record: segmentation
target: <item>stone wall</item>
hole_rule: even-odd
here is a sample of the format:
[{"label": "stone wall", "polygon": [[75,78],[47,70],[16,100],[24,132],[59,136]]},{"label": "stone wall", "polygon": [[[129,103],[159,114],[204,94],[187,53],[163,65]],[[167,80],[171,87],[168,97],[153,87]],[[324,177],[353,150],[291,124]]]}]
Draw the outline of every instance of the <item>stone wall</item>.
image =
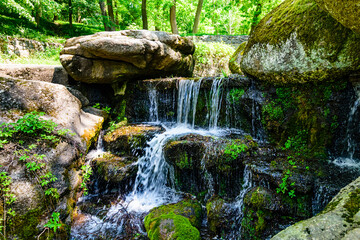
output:
[{"label": "stone wall", "polygon": [[204,35],[200,36],[189,36],[188,38],[194,41],[213,42],[220,42],[231,45],[235,47],[236,47],[242,43],[243,42],[248,40],[248,35],[240,35],[234,36],[236,35]]},{"label": "stone wall", "polygon": [[0,46],[1,52],[7,54],[11,55],[15,54],[21,57],[27,57],[31,54],[35,52],[41,51],[45,51],[47,47],[48,48],[51,47],[55,48],[62,47],[62,44],[56,43],[41,42],[39,41],[29,39],[21,38],[16,38],[9,36],[7,36],[3,38],[0,38]]}]

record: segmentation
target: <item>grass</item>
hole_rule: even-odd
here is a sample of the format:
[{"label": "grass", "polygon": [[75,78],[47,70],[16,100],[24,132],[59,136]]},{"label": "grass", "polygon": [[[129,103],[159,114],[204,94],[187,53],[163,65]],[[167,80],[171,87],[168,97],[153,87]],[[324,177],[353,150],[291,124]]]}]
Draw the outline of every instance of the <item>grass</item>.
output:
[{"label": "grass", "polygon": [[10,56],[10,55],[2,53],[0,53],[0,63],[3,64],[29,64],[50,65],[60,65],[59,54],[61,50],[60,46],[59,48],[47,48],[46,51],[42,52],[36,52],[32,54],[31,53],[29,57],[20,57],[14,54]]},{"label": "grass", "polygon": [[17,18],[0,14],[0,20],[1,24],[0,31],[0,36],[11,36],[19,38],[24,38],[33,39],[39,41],[47,42],[64,43],[66,39],[77,36],[88,35],[99,32],[104,30],[102,26],[92,26],[80,23],[73,23],[73,27],[71,30],[67,22],[57,21],[54,23],[42,20],[38,29],[36,26],[36,24],[25,19]]}]

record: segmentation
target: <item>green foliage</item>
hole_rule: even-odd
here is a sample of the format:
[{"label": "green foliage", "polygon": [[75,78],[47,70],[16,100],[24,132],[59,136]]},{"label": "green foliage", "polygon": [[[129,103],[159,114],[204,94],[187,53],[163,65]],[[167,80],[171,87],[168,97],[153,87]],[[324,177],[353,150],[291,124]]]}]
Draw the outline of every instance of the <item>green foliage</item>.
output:
[{"label": "green foliage", "polygon": [[60,213],[54,212],[53,211],[52,216],[49,220],[44,226],[45,227],[52,229],[56,234],[56,230],[60,228],[63,225],[60,222]]},{"label": "green foliage", "polygon": [[224,154],[229,155],[231,159],[235,160],[239,155],[247,151],[250,148],[244,143],[238,142],[235,140],[236,141],[232,141],[232,143],[227,145],[224,151]]},{"label": "green foliage", "polygon": [[107,113],[108,114],[110,114],[111,108],[107,106],[103,107],[101,107],[100,103],[97,103],[95,104],[91,107],[99,109]]},{"label": "green foliage", "polygon": [[[39,185],[43,189],[45,197],[49,198],[50,202],[59,198],[58,190],[52,186],[57,180],[53,173],[49,170],[46,164],[46,155],[37,153],[41,149],[37,149],[42,146],[57,144],[61,139],[65,138],[67,134],[70,135],[70,130],[66,129],[54,130],[57,126],[53,121],[40,118],[44,115],[44,113],[34,112],[26,114],[14,123],[4,123],[0,125],[0,139],[1,143],[16,142],[20,143],[15,152],[14,151],[16,157],[20,163],[24,164],[26,171]],[[27,147],[23,146],[26,140],[33,142]],[[16,140],[20,138],[20,140]]]},{"label": "green foliage", "polygon": [[[16,200],[16,199],[15,195],[11,193],[10,187],[12,180],[12,178],[7,174],[9,173],[1,169],[0,176],[0,199],[2,199],[3,203],[2,209],[4,213],[3,216],[5,216],[5,218],[0,220],[2,223],[0,226],[0,231],[3,230],[4,232],[4,237],[6,238],[6,230],[7,223],[11,222],[10,218],[15,216],[15,212],[11,207],[11,206]],[[1,164],[0,168],[2,168]]]},{"label": "green foliage", "polygon": [[234,88],[230,90],[228,96],[227,94],[227,99],[231,104],[238,103],[239,103],[242,96],[244,95],[245,91],[244,89],[240,88]]},{"label": "green foliage", "polygon": [[88,193],[87,183],[90,179],[91,176],[93,172],[92,173],[92,169],[90,165],[84,165],[81,167],[82,173],[82,180],[81,187],[84,191],[84,193],[85,197]]},{"label": "green foliage", "polygon": [[194,54],[195,64],[195,72],[199,72],[199,74],[204,71],[208,68],[212,68],[221,69],[223,75],[228,75],[230,72],[228,68],[228,64],[230,56],[236,51],[233,47],[227,44],[213,42],[215,43],[199,42],[195,42],[195,46],[196,46]]}]

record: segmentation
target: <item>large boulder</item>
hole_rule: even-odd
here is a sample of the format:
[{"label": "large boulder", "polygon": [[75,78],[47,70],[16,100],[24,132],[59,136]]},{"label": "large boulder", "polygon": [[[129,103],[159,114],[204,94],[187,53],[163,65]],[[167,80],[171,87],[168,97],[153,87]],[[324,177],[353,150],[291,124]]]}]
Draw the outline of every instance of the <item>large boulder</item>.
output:
[{"label": "large boulder", "polygon": [[72,38],[67,40],[64,48],[60,54],[60,61],[64,67],[75,80],[90,83],[112,83],[124,80],[135,79],[141,79],[153,77],[163,77],[172,75],[183,76],[191,76],[194,65],[192,55],[195,49],[193,43],[189,39],[175,35],[170,35],[164,32],[155,32],[144,30],[127,30],[115,32],[102,32],[87,36]]},{"label": "large boulder", "polygon": [[[271,239],[275,240],[285,240],[290,239],[294,240],[299,239],[324,239],[328,240],[335,239],[357,239],[359,238],[360,220],[360,177],[353,182],[341,190],[338,194],[327,206],[324,211],[312,218],[302,221],[291,226],[276,235]],[[356,238],[352,237],[356,235]]]},{"label": "large boulder", "polygon": [[250,37],[241,61],[241,68],[244,73],[254,76],[261,80],[279,84],[288,83],[301,83],[314,81],[318,82],[327,79],[334,79],[341,78],[360,71],[360,60],[359,56],[360,48],[360,36],[343,26],[338,22],[329,14],[321,9],[313,0],[286,0],[264,18],[260,22],[253,31]]},{"label": "large boulder", "polygon": [[[39,234],[44,231],[44,226],[53,212],[59,213],[62,226],[56,233],[59,239],[68,239],[68,233],[66,229],[70,226],[76,199],[80,196],[82,179],[80,166],[84,163],[81,156],[96,138],[104,121],[103,117],[84,112],[80,101],[70,93],[65,86],[41,81],[34,81],[0,77],[0,136],[0,170],[3,177],[7,176],[11,182],[8,186],[9,191],[17,199],[9,206],[16,212],[15,216],[10,215],[8,205],[6,211],[1,206],[0,211],[1,216],[6,216],[12,223],[8,221],[6,226],[9,239],[34,239],[38,236],[43,239]],[[2,197],[0,205],[4,206]]]},{"label": "large boulder", "polygon": [[343,25],[348,28],[349,28],[360,35],[360,23],[359,19],[360,13],[360,2],[357,0],[338,1],[336,0],[315,0],[320,7],[329,13],[333,17]]},{"label": "large boulder", "polygon": [[81,103],[74,95],[70,93],[66,87],[62,85],[39,81],[34,81],[24,80],[2,77],[0,77],[0,122],[6,122],[20,118],[24,113],[34,111],[46,113],[45,117],[52,120],[63,128],[69,129],[77,135],[72,137],[86,149],[95,141],[98,134],[104,121],[103,117],[99,116],[83,111]]}]

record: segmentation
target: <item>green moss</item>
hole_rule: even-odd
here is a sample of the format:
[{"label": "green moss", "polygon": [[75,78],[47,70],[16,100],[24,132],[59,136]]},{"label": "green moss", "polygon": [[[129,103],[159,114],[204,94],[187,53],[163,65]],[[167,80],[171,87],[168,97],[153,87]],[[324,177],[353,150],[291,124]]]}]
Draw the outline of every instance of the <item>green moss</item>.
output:
[{"label": "green moss", "polygon": [[286,87],[276,87],[275,90],[266,95],[267,103],[262,110],[262,122],[268,133],[272,141],[285,149],[290,150],[305,157],[326,158],[326,148],[331,142],[333,133],[336,128],[336,121],[337,117],[331,107],[331,98],[335,92],[342,91],[346,86],[346,81],[338,81],[336,82],[326,82],[319,84],[310,83],[299,85],[290,85]]},{"label": "green moss", "polygon": [[188,219],[180,215],[177,215],[173,213],[168,214],[164,214],[159,217],[155,218],[150,218],[149,215],[146,217],[144,223],[148,233],[148,237],[152,240],[168,239],[189,240],[196,240],[200,239],[200,232],[194,227],[193,227]]},{"label": "green moss", "polygon": [[171,213],[176,215],[180,215],[189,219],[190,223],[195,227],[199,228],[201,225],[201,221],[202,209],[200,203],[194,200],[184,200],[174,204],[170,204],[161,206],[153,209],[151,211],[147,216],[148,219],[158,218],[162,215]]},{"label": "green moss", "polygon": [[[200,232],[196,229],[201,227],[201,204],[194,200],[188,199],[175,204],[170,204],[158,207],[151,210],[149,214],[145,217],[144,224],[148,234],[148,236],[151,240],[164,239],[200,239]],[[161,238],[162,235],[167,236],[167,237],[172,236],[169,238]]]},{"label": "green moss", "polygon": [[356,190],[351,193],[350,192],[349,198],[346,202],[344,206],[345,209],[347,210],[346,217],[347,222],[352,222],[353,220],[354,215],[360,210],[360,189],[356,189]]},{"label": "green moss", "polygon": [[220,227],[219,226],[219,221],[222,216],[221,215],[222,211],[225,201],[222,199],[218,197],[212,197],[207,203],[206,205],[207,215],[209,226],[210,231],[214,233],[217,233],[217,231]]},{"label": "green moss", "polygon": [[16,236],[20,239],[35,239],[36,236],[40,233],[38,228],[37,227],[39,224],[41,220],[42,216],[44,212],[41,208],[37,208],[29,211],[26,214],[22,215],[16,215],[13,221],[13,223],[11,227],[10,235],[12,235]]},{"label": "green moss", "polygon": [[[252,49],[259,47],[258,51],[266,51],[259,49],[268,44],[274,46],[274,52],[277,47],[282,45],[284,52],[288,47],[292,49],[288,59],[304,56],[305,60],[296,62],[293,70],[285,71],[274,71],[271,63],[267,66],[267,60],[261,59],[265,71],[257,72],[252,69],[242,69],[246,72],[261,79],[278,84],[282,84],[292,82],[302,83],[311,81],[318,82],[328,79],[339,79],[354,70],[359,70],[359,66],[360,60],[358,54],[360,51],[359,36],[354,33],[350,30],[344,27],[329,14],[319,8],[314,0],[286,0],[261,20],[254,30],[248,42],[244,55],[246,55]],[[266,57],[271,58],[271,54]],[[246,59],[251,56],[245,56]]]},{"label": "green moss", "polygon": [[244,52],[247,42],[242,42],[237,49],[231,57],[229,61],[229,67],[230,71],[234,74],[243,74],[241,70],[240,65],[238,61],[244,53]]}]

